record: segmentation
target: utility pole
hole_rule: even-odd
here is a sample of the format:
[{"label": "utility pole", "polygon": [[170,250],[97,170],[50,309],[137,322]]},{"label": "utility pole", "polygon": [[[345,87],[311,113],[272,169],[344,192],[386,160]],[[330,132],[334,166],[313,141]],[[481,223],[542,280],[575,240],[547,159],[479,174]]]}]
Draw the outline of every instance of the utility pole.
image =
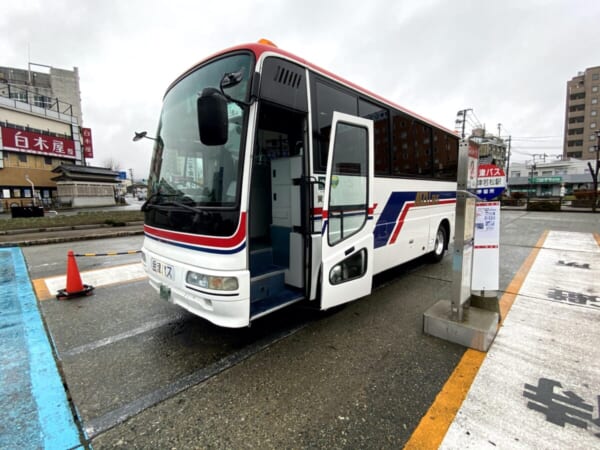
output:
[{"label": "utility pole", "polygon": [[473,110],[470,108],[466,109],[460,110],[457,113],[456,125],[461,127],[461,139],[464,140],[465,136],[466,116],[468,112]]},{"label": "utility pole", "polygon": [[[533,154],[532,156],[533,160],[531,166],[530,176],[529,179],[527,197],[527,210],[529,209],[529,205],[531,194],[531,185],[533,184],[535,189],[536,184],[532,182],[535,180],[533,176],[534,170],[538,169],[537,168],[536,163],[536,158],[544,156],[541,154]],[[536,192],[537,194],[537,189]]]}]

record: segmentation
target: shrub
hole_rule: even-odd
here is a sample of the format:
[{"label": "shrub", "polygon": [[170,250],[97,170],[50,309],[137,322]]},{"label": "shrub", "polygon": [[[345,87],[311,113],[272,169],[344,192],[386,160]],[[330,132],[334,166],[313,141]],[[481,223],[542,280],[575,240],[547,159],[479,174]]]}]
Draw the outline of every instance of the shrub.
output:
[{"label": "shrub", "polygon": [[530,202],[528,206],[528,210],[533,211],[560,211],[561,207],[560,202],[552,201],[536,201],[534,202]]},{"label": "shrub", "polygon": [[577,190],[579,191],[574,191],[575,198],[578,200],[586,200],[593,199],[593,190]]}]

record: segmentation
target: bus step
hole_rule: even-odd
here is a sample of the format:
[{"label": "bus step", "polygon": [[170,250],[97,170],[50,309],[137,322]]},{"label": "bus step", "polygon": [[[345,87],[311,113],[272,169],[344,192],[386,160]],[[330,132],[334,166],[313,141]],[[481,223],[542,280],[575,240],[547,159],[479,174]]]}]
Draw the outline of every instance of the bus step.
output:
[{"label": "bus step", "polygon": [[284,267],[279,266],[272,264],[267,265],[259,266],[251,266],[250,273],[252,281],[258,280],[258,279],[276,275],[280,273],[284,273],[285,269]]},{"label": "bus step", "polygon": [[250,320],[255,319],[276,310],[296,302],[303,300],[304,298],[303,294],[298,290],[288,288],[284,288],[274,296],[251,302],[250,307]]},{"label": "bus step", "polygon": [[276,295],[276,294],[284,289],[284,277],[285,272],[283,268],[276,267],[276,270],[271,271],[267,271],[263,274],[253,275],[251,279],[250,293],[251,302],[259,301]]},{"label": "bus step", "polygon": [[255,272],[259,272],[264,273],[265,269],[273,267],[273,253],[271,247],[266,247],[250,251],[250,266],[253,277]]}]

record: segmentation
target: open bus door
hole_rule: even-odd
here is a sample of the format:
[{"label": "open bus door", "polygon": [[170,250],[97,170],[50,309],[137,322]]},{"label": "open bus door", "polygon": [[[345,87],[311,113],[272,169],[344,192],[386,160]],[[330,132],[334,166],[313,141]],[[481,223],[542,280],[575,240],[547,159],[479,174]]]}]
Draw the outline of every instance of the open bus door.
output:
[{"label": "open bus door", "polygon": [[322,236],[321,308],[326,309],[370,294],[372,285],[374,240],[372,215],[373,183],[373,121],[350,115],[334,112],[330,137],[325,187]]}]

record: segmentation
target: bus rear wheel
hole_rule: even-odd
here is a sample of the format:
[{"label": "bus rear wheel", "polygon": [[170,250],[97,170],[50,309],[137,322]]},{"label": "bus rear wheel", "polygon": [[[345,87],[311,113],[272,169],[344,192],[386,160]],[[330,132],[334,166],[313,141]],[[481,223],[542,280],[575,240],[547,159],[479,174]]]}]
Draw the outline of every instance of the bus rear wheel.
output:
[{"label": "bus rear wheel", "polygon": [[440,225],[437,230],[435,242],[433,251],[429,255],[430,261],[436,263],[441,261],[447,248],[448,238],[448,233],[446,229],[443,225]]}]

